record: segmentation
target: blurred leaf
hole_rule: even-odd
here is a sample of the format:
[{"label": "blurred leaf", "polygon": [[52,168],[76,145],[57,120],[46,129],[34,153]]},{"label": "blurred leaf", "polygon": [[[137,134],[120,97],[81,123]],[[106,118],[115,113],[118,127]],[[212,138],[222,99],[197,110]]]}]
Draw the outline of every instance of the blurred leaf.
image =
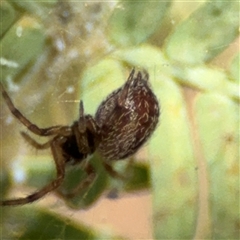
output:
[{"label": "blurred leaf", "polygon": [[113,57],[118,59],[118,60],[128,64],[131,67],[136,67],[143,68],[149,71],[151,70],[152,72],[157,71],[161,72],[162,71],[166,73],[170,72],[171,69],[169,64],[170,64],[160,49],[151,45],[145,44],[140,45],[142,46],[125,48],[117,50],[113,53]]},{"label": "blurred leaf", "polygon": [[[46,155],[34,156],[36,155],[28,157],[27,155],[24,159],[24,162],[19,163],[21,166],[15,165],[15,169],[12,170],[16,178],[19,173],[20,167],[22,170],[22,175],[25,176],[23,180],[26,185],[34,187],[38,190],[45,186],[55,179],[56,175],[56,171],[53,158],[51,155]],[[96,172],[96,177],[90,185],[80,191],[72,198],[66,198],[62,197],[66,204],[72,208],[87,208],[96,201],[101,194],[106,188],[108,181],[108,175],[103,167],[101,160],[102,159],[95,155],[90,161]],[[82,169],[81,165],[73,166],[66,166],[66,170],[64,182],[59,188],[61,192],[66,194],[71,193],[71,191],[83,181],[87,176],[86,172]],[[22,167],[23,163],[25,167]]]},{"label": "blurred leaf", "polygon": [[[108,186],[109,179],[117,182],[114,188],[117,186],[117,191],[130,192],[148,188],[150,183],[149,176],[149,168],[145,165],[137,163],[130,163],[126,160],[123,167],[120,168],[112,165],[119,174],[124,176],[127,180],[114,179],[106,172],[103,166],[101,157],[95,154],[93,158],[90,160],[96,172],[96,177],[91,184],[77,193],[73,198],[61,197],[69,207],[78,209],[87,208],[97,201],[104,191],[112,188],[112,186]],[[31,156],[26,156],[23,161],[18,162],[18,164],[14,164],[12,171],[15,180],[21,175],[25,177],[20,181],[28,186],[34,187],[36,191],[48,184],[56,177],[56,171],[53,159],[51,155],[44,155],[36,156],[35,154]],[[79,166],[67,166],[66,171],[65,179],[63,183],[60,187],[60,191],[66,194],[71,192],[74,188],[83,182],[87,177],[86,172]],[[3,179],[4,189],[6,190],[8,186],[4,177]],[[30,194],[29,192],[24,194]]]},{"label": "blurred leaf", "polygon": [[239,182],[240,178],[239,171],[239,118],[239,106],[225,97],[217,94],[208,93],[210,94],[201,94],[196,100],[196,115],[198,123],[201,141],[208,167],[210,190],[210,198],[212,223],[213,239],[237,239],[239,235],[240,216],[239,213]]},{"label": "blurred leaf", "polygon": [[161,78],[154,80],[157,73],[164,75],[174,76],[180,83],[194,88],[206,91],[212,91],[216,92],[221,93],[234,99],[240,101],[239,87],[237,83],[230,81],[226,73],[221,69],[210,67],[206,65],[200,65],[193,67],[181,67],[171,63],[170,60],[166,59],[164,55],[161,50],[149,45],[145,44],[138,47],[131,47],[120,50],[115,51],[113,54],[114,57],[133,66],[141,67],[149,71],[151,80],[150,81],[153,86],[156,81],[159,81]]},{"label": "blurred leaf", "polygon": [[176,27],[175,31],[169,37],[166,42],[166,52],[169,58],[182,64],[189,64],[194,65],[209,61],[225,49],[239,34],[239,5],[238,1],[209,1],[197,10],[186,20],[183,23]]},{"label": "blurred leaf", "polygon": [[[81,86],[80,88],[81,94],[80,94],[84,103],[84,107],[87,112],[94,115],[100,103],[113,91],[122,86],[124,82],[123,67],[119,61],[109,58],[104,58],[99,62],[95,65],[86,69],[83,74],[81,80]],[[127,79],[127,74],[126,77]]]},{"label": "blurred leaf", "polygon": [[16,17],[16,13],[14,9],[8,2],[4,0],[5,1],[1,1],[0,10],[1,20],[0,37],[6,32],[13,23],[15,21]]},{"label": "blurred leaf", "polygon": [[113,199],[117,197],[118,197],[119,193],[133,193],[141,190],[145,190],[149,188],[151,183],[150,182],[150,171],[149,166],[145,163],[139,163],[136,159],[132,158],[128,158],[130,159],[126,159],[123,161],[116,161],[114,165],[113,166],[115,170],[119,175],[123,177],[123,179],[117,178],[110,178],[110,183],[108,189],[110,189],[110,192],[108,193],[108,197]]},{"label": "blurred leaf", "polygon": [[11,185],[10,182],[10,176],[9,172],[3,171],[1,169],[0,174],[0,200],[4,200],[3,199],[5,195],[9,189]]},{"label": "blurred leaf", "polygon": [[35,0],[22,1],[16,0],[11,0],[11,3],[19,9],[19,8],[30,13],[38,16],[42,18],[46,18],[48,16],[49,12],[49,7],[53,7],[57,2],[57,0],[47,0],[43,1]]},{"label": "blurred leaf", "polygon": [[[209,93],[199,95],[196,100],[196,116],[198,120],[200,136],[201,137],[205,155],[209,162],[216,161],[216,157],[220,149],[226,143],[230,144],[233,140],[237,140],[238,132],[238,120],[239,105],[234,103],[226,97],[219,94]],[[227,138],[233,139],[228,143]]]},{"label": "blurred leaf", "polygon": [[145,189],[148,189],[150,186],[150,175],[149,166],[140,163],[136,163],[134,164],[130,164],[129,169],[127,169],[127,179],[128,180],[124,181],[124,187],[125,191],[129,192],[134,191]]},{"label": "blurred leaf", "polygon": [[[96,173],[96,176],[92,183],[88,186],[80,191],[72,198],[66,199],[68,198],[63,198],[68,205],[73,208],[86,208],[93,204],[101,195],[106,188],[108,183],[108,175],[105,170],[102,163],[102,159],[95,154],[93,158],[90,160],[92,165],[93,166]],[[67,171],[65,179],[63,185],[59,188],[61,192],[66,193],[71,193],[71,189],[72,190],[76,187],[85,179],[86,179],[87,175],[80,167],[75,166],[74,168],[74,166]]]},{"label": "blurred leaf", "polygon": [[230,72],[231,70],[231,74],[233,78],[236,82],[237,83],[239,84],[240,82],[240,77],[239,73],[240,69],[240,55],[239,53],[237,54],[236,55],[232,62]]},{"label": "blurred leaf", "polygon": [[52,181],[56,176],[56,169],[52,155],[49,154],[45,155],[35,155],[33,150],[33,154],[28,156],[25,156],[23,161],[18,162],[18,164],[15,164],[13,169],[12,169],[14,173],[16,178],[19,171],[22,171],[21,175],[23,175],[25,179],[24,180],[28,186],[31,186],[36,188],[39,189]]},{"label": "blurred leaf", "polygon": [[[20,208],[12,208],[5,211],[4,218],[2,236],[1,234],[2,239],[35,239],[33,240],[42,239],[75,239],[76,235],[79,239],[95,239],[95,235],[92,230],[80,224],[77,224],[67,218],[62,217],[53,213],[51,213],[45,209],[34,207],[25,206]],[[7,226],[10,223],[12,227],[10,232],[7,227]]]},{"label": "blurred leaf", "polygon": [[115,9],[111,17],[108,22],[108,35],[111,40],[118,45],[125,46],[138,44],[144,41],[160,26],[165,15],[170,5],[170,1],[154,1],[150,2],[142,1],[131,1],[120,1],[119,5]]},{"label": "blurred leaf", "polygon": [[161,108],[160,124],[150,141],[149,146],[149,150],[151,174],[153,197],[153,211],[154,235],[155,239],[192,239],[195,229],[195,223],[197,215],[197,199],[198,191],[197,180],[196,163],[194,158],[190,136],[188,118],[185,103],[179,86],[169,78],[165,77],[159,73],[155,73],[155,94],[160,97],[162,109]]},{"label": "blurred leaf", "polygon": [[42,27],[39,22],[35,19],[28,16],[23,16],[19,21],[14,24],[1,41],[0,43],[2,63],[0,67],[1,75],[3,79],[10,78],[12,79],[16,77],[16,75],[21,73],[30,62],[39,55],[42,50],[45,39],[44,33]]},{"label": "blurred leaf", "polygon": [[234,82],[229,80],[229,78],[225,72],[221,69],[219,69],[203,65],[199,65],[195,67],[181,68],[177,68],[177,67],[173,69],[173,74],[177,77],[180,82],[191,87],[194,87],[201,90],[215,92],[220,93],[238,101],[240,101],[239,85],[238,84]]},{"label": "blurred leaf", "polygon": [[23,239],[34,240],[47,239],[45,240],[56,239],[60,240],[69,239],[85,239],[83,240],[106,239],[112,240],[116,239],[120,240],[125,238],[119,236],[115,236],[105,231],[98,232],[88,226],[85,225],[79,221],[77,222],[68,217],[64,217],[64,213],[56,213],[51,210],[34,206],[25,206],[20,208],[6,208],[2,211],[4,215],[4,221],[2,221],[0,225],[1,235],[1,239]]}]

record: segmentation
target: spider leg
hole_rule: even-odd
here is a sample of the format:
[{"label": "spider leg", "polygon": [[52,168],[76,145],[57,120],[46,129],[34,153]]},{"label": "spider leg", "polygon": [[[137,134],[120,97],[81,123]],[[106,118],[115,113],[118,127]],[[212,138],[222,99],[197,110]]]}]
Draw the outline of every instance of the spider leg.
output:
[{"label": "spider leg", "polygon": [[119,173],[115,170],[113,168],[109,163],[103,161],[103,165],[105,169],[109,174],[110,176],[114,178],[118,178],[122,180],[126,180],[126,177]]},{"label": "spider leg", "polygon": [[93,182],[96,177],[96,173],[93,167],[89,164],[88,164],[85,170],[86,170],[87,174],[87,177],[76,186],[73,190],[68,193],[64,193],[59,190],[56,191],[56,195],[62,198],[62,199],[67,198],[72,198],[76,196],[81,191],[85,189]]},{"label": "spider leg", "polygon": [[36,125],[34,124],[25,117],[14,105],[11,99],[1,83],[0,82],[0,87],[2,94],[3,98],[4,98],[9,109],[14,116],[24,125],[32,132],[37,135],[44,136],[48,136],[57,134],[61,134],[66,135],[70,132],[70,129],[71,128],[58,125],[60,126],[55,126],[47,128],[40,128]]},{"label": "spider leg", "polygon": [[56,167],[57,175],[56,179],[51,182],[47,185],[38,191],[26,197],[22,198],[12,199],[8,200],[0,201],[0,205],[4,206],[11,205],[22,205],[26,204],[31,203],[41,198],[48,193],[56,189],[60,186],[64,179],[65,173],[65,161],[64,157],[62,153],[61,145],[65,139],[61,137],[57,137],[51,141],[51,148],[55,163]]},{"label": "spider leg", "polygon": [[79,119],[78,121],[72,128],[73,133],[76,137],[76,139],[79,151],[84,154],[90,154],[94,152],[96,148],[97,144],[99,140],[99,130],[96,123],[94,119],[91,115],[84,115],[84,110],[83,101],[80,101],[79,110]]},{"label": "spider leg", "polygon": [[36,141],[26,133],[25,132],[21,132],[22,137],[31,145],[35,148],[41,150],[49,148],[51,144],[52,139],[48,141],[45,143],[41,144]]}]

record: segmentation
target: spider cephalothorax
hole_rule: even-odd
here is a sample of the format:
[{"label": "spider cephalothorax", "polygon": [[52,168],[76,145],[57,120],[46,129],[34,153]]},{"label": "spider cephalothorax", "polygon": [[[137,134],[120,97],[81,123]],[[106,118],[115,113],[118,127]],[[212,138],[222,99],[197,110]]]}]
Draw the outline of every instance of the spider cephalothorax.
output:
[{"label": "spider cephalothorax", "polygon": [[[95,116],[87,115],[84,112],[83,101],[80,102],[79,115],[79,119],[70,126],[55,126],[47,128],[40,128],[36,125],[32,123],[17,110],[1,84],[0,84],[3,97],[13,115],[33,133],[40,136],[51,136],[50,140],[43,144],[38,143],[27,134],[22,132],[22,136],[32,145],[37,149],[42,149],[51,148],[57,171],[57,178],[49,184],[38,191],[26,197],[9,200],[0,201],[0,205],[19,205],[29,203],[41,198],[49,192],[57,189],[63,181],[65,176],[65,168],[67,163],[76,164],[80,163],[97,150],[105,161],[103,163],[107,171],[112,175],[118,175],[109,164],[112,160],[117,160],[127,158],[136,152],[146,141],[154,131],[157,125],[160,113],[157,99],[150,87],[148,81],[148,74],[139,72],[135,76],[135,72],[133,69],[128,79],[124,85],[109,95],[99,106]],[[85,181],[87,183],[92,180],[95,173],[89,161],[85,165],[85,169],[89,176]],[[72,196],[85,185],[82,181],[71,193],[66,195]]]}]

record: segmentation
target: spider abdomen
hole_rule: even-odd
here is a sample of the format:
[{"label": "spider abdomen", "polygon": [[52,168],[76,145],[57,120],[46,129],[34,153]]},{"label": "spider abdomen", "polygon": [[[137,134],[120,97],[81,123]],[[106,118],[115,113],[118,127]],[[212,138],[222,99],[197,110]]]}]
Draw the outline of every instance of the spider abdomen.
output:
[{"label": "spider abdomen", "polygon": [[101,129],[101,140],[99,146],[99,151],[104,158],[108,160],[114,160],[123,159],[133,154],[144,144],[154,131],[157,125],[159,117],[159,107],[157,99],[148,84],[148,76],[147,74],[143,77],[140,71],[135,78],[133,70],[124,86],[115,91],[107,97],[107,99],[101,103],[96,114],[96,121]]}]

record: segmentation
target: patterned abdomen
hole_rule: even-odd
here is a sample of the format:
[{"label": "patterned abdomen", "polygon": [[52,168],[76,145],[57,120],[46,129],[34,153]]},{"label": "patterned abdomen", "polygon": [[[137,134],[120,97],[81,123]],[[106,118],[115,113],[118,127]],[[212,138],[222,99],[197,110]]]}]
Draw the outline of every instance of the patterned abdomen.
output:
[{"label": "patterned abdomen", "polygon": [[159,117],[159,105],[156,97],[150,88],[148,82],[148,74],[139,72],[134,77],[134,69],[130,75],[126,83],[121,87],[108,96],[106,100],[101,103],[96,114],[95,119],[101,130],[101,138],[99,146],[99,151],[106,160],[114,160],[123,159],[135,153],[146,141],[154,131],[157,125]]}]

